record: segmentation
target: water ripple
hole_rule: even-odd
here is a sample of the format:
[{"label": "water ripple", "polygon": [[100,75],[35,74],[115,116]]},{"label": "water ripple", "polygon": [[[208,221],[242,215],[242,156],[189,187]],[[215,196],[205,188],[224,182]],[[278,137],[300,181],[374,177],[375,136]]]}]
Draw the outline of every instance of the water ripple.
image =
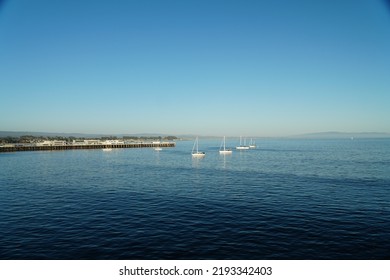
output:
[{"label": "water ripple", "polygon": [[270,142],[264,143],[265,148],[243,153],[236,152],[229,158],[220,158],[211,142],[206,158],[193,163],[189,154],[191,143],[180,143],[176,149],[162,151],[158,156],[151,150],[123,150],[108,154],[100,151],[83,151],[18,153],[0,156],[0,252],[0,259],[388,259],[390,250],[388,243],[390,228],[390,211],[388,202],[390,198],[390,168],[387,164],[390,153],[389,143],[354,143],[355,147],[345,146],[347,142]]}]

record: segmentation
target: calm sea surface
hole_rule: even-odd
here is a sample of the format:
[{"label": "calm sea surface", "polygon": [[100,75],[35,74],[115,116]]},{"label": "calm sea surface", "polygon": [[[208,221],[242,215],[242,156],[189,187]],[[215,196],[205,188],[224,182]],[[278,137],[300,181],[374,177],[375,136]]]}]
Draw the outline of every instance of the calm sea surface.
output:
[{"label": "calm sea surface", "polygon": [[[390,259],[390,139],[348,140],[257,140],[258,149],[240,152],[235,150],[231,156],[219,156],[219,140],[200,140],[200,149],[208,153],[204,159],[196,160],[191,159],[192,142],[178,142],[176,147],[157,152],[151,149],[120,149],[107,152],[100,150],[84,150],[45,152],[0,153],[0,259]],[[230,139],[226,146],[234,147],[239,141]]]}]

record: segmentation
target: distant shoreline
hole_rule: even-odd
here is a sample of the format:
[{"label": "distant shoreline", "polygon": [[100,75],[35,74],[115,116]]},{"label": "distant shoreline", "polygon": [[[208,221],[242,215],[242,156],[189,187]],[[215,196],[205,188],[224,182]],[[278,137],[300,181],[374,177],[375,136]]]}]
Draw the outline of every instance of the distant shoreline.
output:
[{"label": "distant shoreline", "polygon": [[[66,133],[44,132],[20,131],[0,131],[0,138],[10,137],[14,137],[16,138],[24,136],[40,137],[55,138],[59,138],[63,137],[68,138],[82,138],[86,139],[109,138],[111,139],[116,138],[151,139],[166,139],[170,140],[169,138],[176,140],[191,140],[198,136],[201,138],[219,138],[223,136],[195,134],[180,134],[173,136],[171,134],[157,133],[144,133],[126,134],[120,133],[116,134],[84,133]],[[247,138],[266,139],[342,139],[349,138],[360,139],[383,138],[390,138],[390,133],[382,132],[339,132],[335,131],[333,132],[322,132],[298,134],[293,135],[277,136],[241,135],[242,136]],[[229,138],[238,138],[240,135],[225,135]]]}]

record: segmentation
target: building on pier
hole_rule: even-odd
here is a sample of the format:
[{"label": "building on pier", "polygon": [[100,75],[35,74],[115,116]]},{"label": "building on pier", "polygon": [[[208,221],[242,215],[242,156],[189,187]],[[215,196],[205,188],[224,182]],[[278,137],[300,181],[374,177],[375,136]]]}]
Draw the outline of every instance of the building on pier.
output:
[{"label": "building on pier", "polygon": [[47,140],[46,141],[35,143],[36,146],[65,146],[67,144],[66,141],[56,140],[51,141]]}]

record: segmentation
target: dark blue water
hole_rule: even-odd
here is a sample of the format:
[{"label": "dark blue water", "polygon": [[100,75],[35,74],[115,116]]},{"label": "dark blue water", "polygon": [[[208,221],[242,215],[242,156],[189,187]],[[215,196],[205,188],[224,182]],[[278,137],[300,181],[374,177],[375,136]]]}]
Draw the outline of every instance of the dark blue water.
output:
[{"label": "dark blue water", "polygon": [[[178,142],[177,147],[157,152],[151,149],[123,149],[106,152],[99,150],[83,150],[48,152],[24,152],[0,154],[0,259],[390,259],[390,140],[259,140],[257,149],[243,152],[235,151],[230,157],[218,155],[219,141],[200,141],[200,149],[207,152],[205,159],[193,160],[190,154],[193,142]],[[227,146],[235,146],[237,142],[229,141]]]}]

